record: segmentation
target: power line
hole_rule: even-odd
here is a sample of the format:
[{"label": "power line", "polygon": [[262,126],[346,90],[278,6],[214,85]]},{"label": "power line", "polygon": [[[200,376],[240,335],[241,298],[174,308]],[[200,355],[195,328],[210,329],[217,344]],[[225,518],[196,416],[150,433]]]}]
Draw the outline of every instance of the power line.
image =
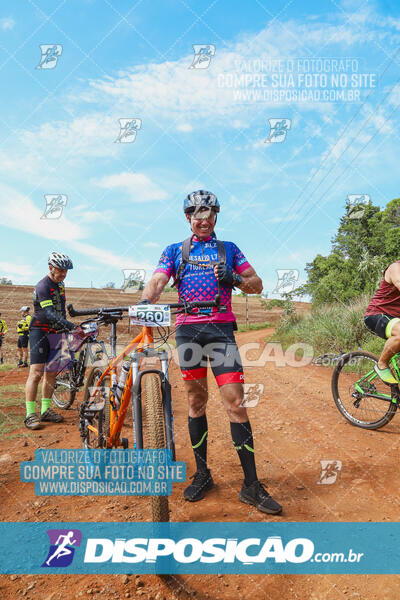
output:
[{"label": "power line", "polygon": [[[296,198],[286,211],[289,213],[296,207],[298,201],[301,197],[308,186],[313,180],[322,168],[340,141],[343,135],[354,120],[359,114],[371,95],[372,95],[376,88],[373,87],[359,108],[346,125],[342,129],[337,140],[320,164],[318,168],[308,180],[305,185]],[[378,79],[378,84],[400,51],[400,46],[393,55]],[[325,176],[311,193],[312,196],[334,168],[333,166],[326,176]],[[339,160],[352,142],[349,144],[337,159],[335,165]],[[378,104],[375,110],[380,106],[385,99]],[[357,135],[365,125],[365,123],[356,134]],[[371,118],[374,113],[374,111],[369,117],[367,121]],[[400,79],[400,77],[395,83],[393,87],[395,86]],[[387,96],[391,93],[392,89]]]},{"label": "power line", "polygon": [[[326,191],[318,199],[318,201],[322,199],[324,195],[326,195],[343,175],[351,164],[355,161],[364,150],[374,138],[378,134],[385,124],[384,122],[381,126],[371,137],[363,146],[356,155],[339,175],[332,183]],[[397,104],[396,106],[387,118],[390,119],[393,115],[399,108],[400,104]],[[296,227],[291,233],[290,237],[285,240],[288,241],[296,232]],[[308,211],[307,216],[310,211]],[[310,209],[311,211],[311,206]]]}]

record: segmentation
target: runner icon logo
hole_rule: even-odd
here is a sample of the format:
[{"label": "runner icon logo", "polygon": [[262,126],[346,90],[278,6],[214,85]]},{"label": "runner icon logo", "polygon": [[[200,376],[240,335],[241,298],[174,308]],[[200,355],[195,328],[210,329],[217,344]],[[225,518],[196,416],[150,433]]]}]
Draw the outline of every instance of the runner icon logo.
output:
[{"label": "runner icon logo", "polygon": [[264,390],[264,384],[251,383],[249,384],[244,384],[244,397],[241,406],[246,408],[253,407],[257,406],[257,405]]},{"label": "runner icon logo", "polygon": [[265,143],[279,143],[283,142],[286,138],[287,133],[291,128],[291,119],[284,118],[282,119],[278,119],[268,119],[270,131]]},{"label": "runner icon logo", "polygon": [[82,538],[82,533],[80,530],[70,529],[51,529],[46,531],[49,537],[50,545],[47,557],[41,566],[44,567],[56,568],[69,566],[73,560],[75,548],[80,546]]},{"label": "runner icon logo", "polygon": [[321,472],[319,480],[318,479],[317,484],[323,484],[330,485],[335,483],[340,472],[342,468],[342,462],[338,460],[320,460],[321,468]]},{"label": "runner icon logo", "polygon": [[142,124],[142,120],[138,118],[120,118],[119,121],[120,127],[120,131],[116,140],[115,139],[115,143],[133,143],[136,139],[137,131],[141,129]]},{"label": "runner icon logo", "polygon": [[192,63],[189,68],[192,69],[205,69],[209,67],[212,58],[215,54],[216,49],[215,45],[211,44],[205,45],[193,44],[194,55]]},{"label": "runner icon logo", "polygon": [[44,196],[46,204],[43,215],[42,214],[41,219],[59,219],[63,212],[63,210],[67,203],[67,196],[63,194],[45,194]]},{"label": "runner icon logo", "polygon": [[62,53],[63,47],[59,44],[40,44],[41,58],[39,63],[36,68],[39,69],[53,69],[56,67],[58,60]]},{"label": "runner icon logo", "polygon": [[371,197],[367,194],[349,194],[347,197],[346,207],[347,211],[347,215],[349,219],[354,219],[354,220],[362,218],[365,212],[367,206],[371,204]]},{"label": "runner icon logo", "polygon": [[122,285],[122,290],[132,292],[141,291],[144,287],[144,283],[146,272],[144,269],[122,269],[124,278],[124,281]]},{"label": "runner icon logo", "polygon": [[299,270],[295,269],[276,269],[278,280],[275,288],[271,293],[278,294],[282,294],[289,293],[293,291],[299,278]]}]

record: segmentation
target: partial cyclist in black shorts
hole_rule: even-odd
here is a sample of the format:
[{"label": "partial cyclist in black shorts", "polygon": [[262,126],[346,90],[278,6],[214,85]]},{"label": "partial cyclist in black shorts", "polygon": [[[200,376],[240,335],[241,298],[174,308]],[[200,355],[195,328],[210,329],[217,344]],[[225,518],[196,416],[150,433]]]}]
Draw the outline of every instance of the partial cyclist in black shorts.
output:
[{"label": "partial cyclist in black shorts", "polygon": [[377,363],[374,367],[374,369],[383,382],[389,385],[396,384],[397,380],[394,376],[389,366],[390,359],[400,350],[400,260],[398,260],[388,266],[383,272],[383,276],[379,286],[371,300],[366,310],[364,321],[368,329],[380,337],[386,340],[385,344]]},{"label": "partial cyclist in black shorts", "polygon": [[[72,260],[66,255],[53,251],[48,258],[49,274],[38,283],[34,290],[34,313],[30,326],[30,369],[26,387],[26,403],[27,415],[24,422],[28,429],[39,429],[43,422],[63,422],[63,417],[50,408],[56,374],[71,358],[66,341],[65,331],[75,329],[76,325],[66,319],[65,302],[65,290],[63,282],[69,269],[73,268]],[[39,418],[35,412],[37,389],[43,374],[41,413]]]},{"label": "partial cyclist in black shorts", "polygon": [[184,491],[184,498],[192,502],[201,500],[214,484],[207,462],[207,446],[208,428],[206,412],[208,398],[207,377],[207,365],[209,361],[221,394],[222,400],[230,421],[231,436],[244,473],[244,481],[238,497],[241,501],[255,506],[264,513],[279,514],[283,509],[269,494],[257,478],[252,431],[246,409],[242,406],[244,375],[234,333],[236,324],[231,305],[232,288],[237,287],[249,294],[262,293],[262,282],[237,246],[232,242],[216,240],[214,230],[220,206],[215,194],[201,190],[188,195],[184,203],[184,212],[192,230],[190,240],[170,245],[164,251],[155,272],[143,291],[142,302],[156,302],[172,275],[178,290],[180,301],[213,301],[218,291],[218,281],[221,286],[221,301],[227,308],[226,313],[218,312],[216,308],[202,310],[190,315],[178,315],[176,322],[176,338],[179,361],[188,396],[189,410],[188,426],[197,469],[192,482]]}]

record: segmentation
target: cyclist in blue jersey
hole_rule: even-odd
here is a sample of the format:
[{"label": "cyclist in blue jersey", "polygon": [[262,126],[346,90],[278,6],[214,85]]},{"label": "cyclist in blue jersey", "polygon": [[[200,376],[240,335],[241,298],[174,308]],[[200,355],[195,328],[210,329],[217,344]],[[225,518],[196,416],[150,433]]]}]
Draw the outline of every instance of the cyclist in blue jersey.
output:
[{"label": "cyclist in blue jersey", "polygon": [[[65,331],[75,329],[76,325],[66,319],[65,302],[65,290],[63,282],[69,269],[73,268],[72,260],[66,255],[53,251],[48,257],[49,274],[38,282],[34,290],[34,313],[30,325],[30,370],[26,385],[26,406],[27,414],[24,422],[26,427],[30,429],[39,429],[43,422],[53,422],[57,423],[63,421],[63,417],[50,408],[54,388],[56,373],[71,359],[66,346]],[[41,413],[39,417],[35,412],[37,389],[43,374]]]},{"label": "cyclist in blue jersey", "polygon": [[207,462],[207,446],[208,428],[206,412],[208,398],[207,377],[208,359],[220,390],[222,400],[230,421],[231,436],[244,473],[244,481],[239,494],[239,500],[255,506],[264,513],[279,514],[283,509],[269,494],[257,478],[252,431],[246,409],[242,407],[244,378],[242,366],[234,335],[236,324],[231,305],[232,288],[236,287],[248,294],[262,292],[262,282],[239,248],[232,242],[221,242],[216,239],[214,230],[220,206],[215,194],[202,190],[188,194],[184,202],[184,212],[192,232],[192,237],[184,242],[172,244],[165,249],[151,279],[143,290],[142,302],[155,303],[172,275],[178,290],[180,301],[213,301],[218,291],[218,281],[221,287],[221,303],[227,306],[227,312],[219,312],[216,308],[197,311],[190,315],[178,315],[176,337],[179,362],[187,393],[189,407],[188,426],[197,469],[192,482],[184,491],[184,499],[192,502],[201,500],[214,484]]}]

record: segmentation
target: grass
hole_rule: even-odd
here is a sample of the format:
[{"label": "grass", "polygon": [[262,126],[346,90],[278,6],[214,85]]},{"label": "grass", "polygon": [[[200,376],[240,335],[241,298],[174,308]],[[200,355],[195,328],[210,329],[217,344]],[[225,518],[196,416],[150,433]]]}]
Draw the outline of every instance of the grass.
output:
[{"label": "grass", "polygon": [[369,296],[363,296],[356,300],[345,304],[331,304],[313,308],[312,312],[301,317],[296,314],[282,317],[274,334],[270,337],[268,341],[280,341],[284,349],[293,343],[300,342],[309,344],[313,349],[314,357],[329,352],[337,353],[355,350],[361,348],[374,354],[380,354],[385,341],[370,333],[365,326],[363,317],[369,300]]},{"label": "grass", "polygon": [[[25,398],[24,396],[25,384],[8,384],[0,387],[0,438],[14,439],[33,435],[33,433],[26,430],[22,433],[12,434],[15,430],[23,426],[23,422],[25,417]],[[20,407],[23,409],[21,414],[15,414],[10,407]],[[40,392],[41,386],[39,386],[38,393],[38,398],[42,397]]]},{"label": "grass", "polygon": [[9,363],[5,363],[0,365],[0,372],[11,370],[15,369],[16,368],[16,364]]},{"label": "grass", "polygon": [[247,325],[246,324],[242,324],[238,325],[238,332],[248,331],[253,330],[257,330],[274,327],[272,326],[275,326],[269,322],[265,322],[261,323],[257,323]]},{"label": "grass", "polygon": [[11,384],[0,387],[0,409],[8,409],[6,410],[0,410],[0,437],[5,437],[10,438],[15,436],[8,435],[17,428],[22,427],[25,414],[20,415],[9,411],[8,407],[15,406],[25,406],[24,397],[24,392],[25,386],[21,384]]},{"label": "grass", "polygon": [[0,386],[0,407],[9,406],[13,406],[23,404],[25,400],[24,395],[25,386],[22,384],[9,384],[11,385]]},{"label": "grass", "polygon": [[6,437],[10,439],[13,437],[21,437],[19,436],[11,436],[7,435],[16,429],[23,426],[23,423],[25,415],[18,415],[11,413],[7,412],[7,414],[0,412],[0,437]]}]

